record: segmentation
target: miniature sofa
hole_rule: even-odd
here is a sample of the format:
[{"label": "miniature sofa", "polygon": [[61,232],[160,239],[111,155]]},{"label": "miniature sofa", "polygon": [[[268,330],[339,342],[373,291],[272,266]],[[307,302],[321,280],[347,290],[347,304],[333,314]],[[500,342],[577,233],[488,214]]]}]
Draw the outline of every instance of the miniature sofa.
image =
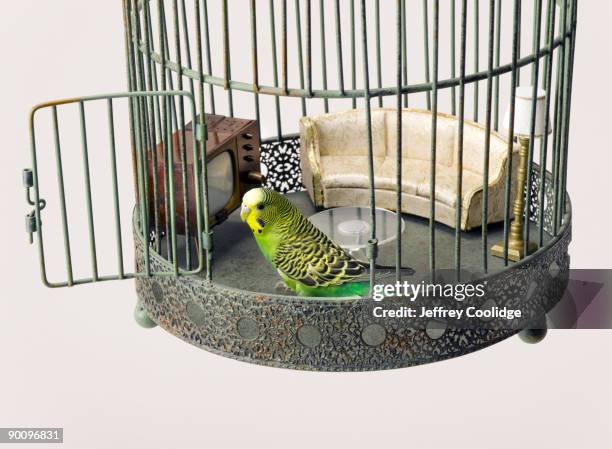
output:
[{"label": "miniature sofa", "polygon": [[[350,110],[311,117],[303,117],[300,121],[300,134],[302,181],[315,206],[327,208],[356,205],[369,206],[368,152],[366,120],[364,110]],[[402,212],[428,218],[430,213],[430,199],[431,111],[404,108],[402,112]],[[454,228],[456,220],[458,148],[458,119],[453,116],[439,113],[437,123],[436,175],[435,186],[435,220]],[[397,194],[396,163],[397,139],[397,109],[372,109],[371,113],[376,206],[395,211]],[[483,173],[485,146],[485,128],[473,122],[465,121],[462,180],[461,230],[469,230],[482,225]],[[508,142],[493,131],[490,138],[488,224],[504,220],[505,190]],[[518,163],[518,147],[513,148],[513,169],[511,198],[514,198],[516,170]]]}]

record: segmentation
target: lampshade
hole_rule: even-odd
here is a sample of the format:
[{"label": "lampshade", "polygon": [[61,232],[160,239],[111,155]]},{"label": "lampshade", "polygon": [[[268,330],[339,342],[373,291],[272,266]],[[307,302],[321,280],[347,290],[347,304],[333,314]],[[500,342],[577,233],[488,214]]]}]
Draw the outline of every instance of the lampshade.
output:
[{"label": "lampshade", "polygon": [[[530,137],[531,129],[531,118],[533,95],[533,86],[521,86],[516,89],[516,99],[514,129],[514,135],[518,137]],[[545,103],[546,91],[537,88],[535,100],[536,101],[535,116],[535,130],[534,137],[542,137],[545,133],[545,122],[546,116]],[[504,118],[503,124],[505,129],[509,130],[510,126],[510,105],[508,105]],[[552,127],[549,120],[547,132],[552,133]]]}]

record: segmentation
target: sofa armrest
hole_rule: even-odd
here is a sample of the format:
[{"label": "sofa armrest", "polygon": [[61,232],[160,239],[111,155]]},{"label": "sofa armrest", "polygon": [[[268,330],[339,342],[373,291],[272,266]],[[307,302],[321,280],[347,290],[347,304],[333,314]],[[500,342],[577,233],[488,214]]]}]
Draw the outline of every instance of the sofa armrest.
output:
[{"label": "sofa armrest", "polygon": [[321,162],[316,128],[312,120],[307,117],[300,118],[300,165],[302,173],[302,182],[315,206],[323,206],[323,191],[321,183]]},{"label": "sofa armrest", "polygon": [[[503,221],[505,214],[505,204],[506,181],[508,170],[508,159],[506,155],[503,159],[495,177],[489,178],[488,202],[488,215],[487,219],[488,223],[494,223]],[[464,192],[464,199],[462,215],[462,230],[469,230],[482,225],[483,186],[479,186],[471,191]],[[510,219],[513,219],[512,206],[516,193],[517,172],[519,161],[518,144],[514,144],[513,148],[512,157],[511,191],[510,194]]]}]

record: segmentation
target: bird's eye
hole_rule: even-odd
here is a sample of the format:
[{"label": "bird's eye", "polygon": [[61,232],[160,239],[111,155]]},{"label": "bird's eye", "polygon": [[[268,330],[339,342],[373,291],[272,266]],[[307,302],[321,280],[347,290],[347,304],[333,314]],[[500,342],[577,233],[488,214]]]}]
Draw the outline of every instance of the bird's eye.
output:
[{"label": "bird's eye", "polygon": [[257,209],[259,210],[263,210],[265,206],[263,205],[265,204],[261,204],[261,203],[257,205]]}]

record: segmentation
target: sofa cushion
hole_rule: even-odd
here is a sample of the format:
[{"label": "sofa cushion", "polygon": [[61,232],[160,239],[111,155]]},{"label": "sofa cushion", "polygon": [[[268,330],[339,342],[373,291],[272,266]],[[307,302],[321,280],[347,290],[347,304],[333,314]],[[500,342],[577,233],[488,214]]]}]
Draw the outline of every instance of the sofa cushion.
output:
[{"label": "sofa cushion", "polygon": [[[368,165],[368,158],[364,156],[322,156],[322,183],[325,188],[333,188],[337,189],[344,188],[369,188]],[[404,159],[402,165],[402,193],[416,195],[419,182],[429,176],[429,163],[425,161]],[[375,188],[379,190],[396,191],[397,181],[396,176],[396,160],[391,158],[374,157]]]},{"label": "sofa cushion", "polygon": [[[311,121],[315,124],[320,156],[368,156],[366,116],[362,110],[351,110],[344,112],[313,117]],[[374,156],[384,157],[386,153],[386,118],[384,110],[372,110],[372,143]]]},{"label": "sofa cushion", "polygon": [[[419,182],[423,180],[425,176],[429,176],[429,162],[416,159],[402,159],[402,192],[414,195],[416,194]],[[382,164],[380,168],[376,171],[377,183],[378,188],[393,191],[395,191],[397,185],[396,172],[397,162],[395,158],[387,157]]]},{"label": "sofa cushion", "polygon": [[[326,188],[369,188],[368,163],[368,156],[321,156],[321,179],[322,185]],[[377,178],[376,173],[383,164],[384,157],[374,157],[375,178]]]},{"label": "sofa cushion", "polygon": [[[435,199],[440,202],[450,207],[456,207],[457,201],[457,173],[455,167],[448,167],[436,166],[436,184]],[[466,193],[472,191],[482,185],[482,175],[464,169],[462,177],[462,190],[464,199]],[[428,176],[418,184],[417,191],[417,195],[426,198],[430,198],[431,188],[430,177],[428,172]]]}]

